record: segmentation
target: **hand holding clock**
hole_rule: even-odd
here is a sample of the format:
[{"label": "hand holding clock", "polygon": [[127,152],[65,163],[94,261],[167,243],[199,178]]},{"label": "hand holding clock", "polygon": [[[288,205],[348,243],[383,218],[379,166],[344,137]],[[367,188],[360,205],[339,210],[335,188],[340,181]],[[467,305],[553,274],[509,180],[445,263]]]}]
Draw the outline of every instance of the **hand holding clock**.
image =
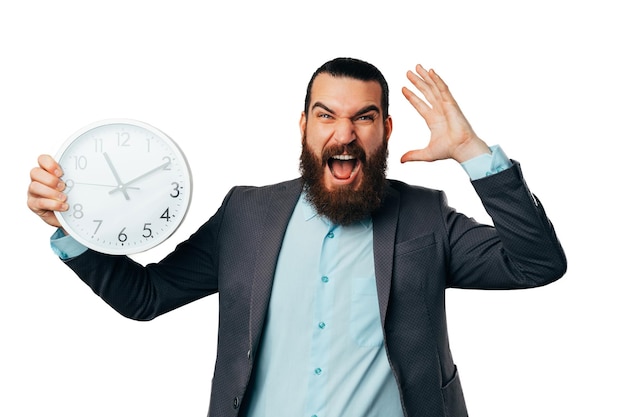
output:
[{"label": "hand holding clock", "polygon": [[68,210],[67,197],[64,191],[66,187],[65,183],[60,179],[63,174],[62,169],[52,156],[44,154],[38,157],[38,167],[33,168],[30,173],[31,182],[28,189],[27,198],[27,204],[30,209],[48,224],[55,227],[61,227],[60,223],[54,213],[56,211],[62,212]]}]

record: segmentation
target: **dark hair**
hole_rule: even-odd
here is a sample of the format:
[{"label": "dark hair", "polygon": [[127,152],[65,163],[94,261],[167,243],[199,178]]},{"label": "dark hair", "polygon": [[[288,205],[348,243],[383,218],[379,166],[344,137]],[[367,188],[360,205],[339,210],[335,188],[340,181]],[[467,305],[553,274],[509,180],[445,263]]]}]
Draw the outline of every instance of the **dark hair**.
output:
[{"label": "dark hair", "polygon": [[307,87],[304,111],[307,116],[310,103],[312,86],[316,77],[321,74],[326,73],[334,77],[346,77],[356,79],[362,81],[375,81],[379,83],[382,91],[381,104],[383,115],[383,119],[386,120],[388,116],[389,100],[389,87],[382,73],[373,65],[367,62],[353,58],[336,58],[327,62],[317,69],[312,76]]}]

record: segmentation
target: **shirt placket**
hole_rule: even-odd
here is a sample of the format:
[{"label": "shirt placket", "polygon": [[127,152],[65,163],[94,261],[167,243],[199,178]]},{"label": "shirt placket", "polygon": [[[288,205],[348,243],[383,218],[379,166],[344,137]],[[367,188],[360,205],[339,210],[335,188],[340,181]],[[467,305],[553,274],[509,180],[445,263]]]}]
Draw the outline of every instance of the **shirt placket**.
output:
[{"label": "shirt placket", "polygon": [[309,403],[307,408],[308,412],[305,417],[324,417],[328,406],[329,395],[328,388],[328,379],[333,371],[329,366],[329,357],[333,325],[333,305],[336,288],[336,277],[332,266],[337,264],[333,258],[338,252],[338,245],[340,234],[340,228],[333,224],[329,224],[326,232],[322,239],[319,264],[319,272],[316,277],[315,294],[313,314],[309,326],[312,333],[309,373]]}]

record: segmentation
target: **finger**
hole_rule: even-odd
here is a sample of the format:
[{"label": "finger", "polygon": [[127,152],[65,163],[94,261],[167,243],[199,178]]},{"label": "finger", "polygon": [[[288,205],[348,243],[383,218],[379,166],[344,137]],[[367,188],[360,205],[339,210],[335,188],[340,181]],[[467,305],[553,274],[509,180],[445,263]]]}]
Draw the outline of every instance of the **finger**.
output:
[{"label": "finger", "polygon": [[428,120],[429,114],[432,109],[429,105],[420,98],[412,91],[406,87],[402,87],[402,92],[405,97],[424,119]]},{"label": "finger", "polygon": [[[61,227],[60,223],[56,217],[53,209],[58,202],[51,200],[32,197],[29,196],[27,202],[28,208],[32,211],[47,223],[53,226],[57,227]],[[62,211],[67,210],[67,205],[58,208],[60,209],[55,211]]]},{"label": "finger", "polygon": [[39,166],[48,172],[60,178],[63,174],[60,166],[54,159],[54,158],[47,154],[39,155],[38,162]]},{"label": "finger", "polygon": [[417,66],[416,69],[417,73],[412,72],[408,71],[406,75],[409,80],[424,96],[429,103],[433,104],[437,102],[440,96],[441,95],[437,92],[437,88],[433,81],[429,78],[427,73],[425,71],[421,66]]},{"label": "finger", "polygon": [[[51,173],[45,169],[41,167],[36,167],[31,170],[30,175],[31,181],[43,184],[50,188],[61,191],[65,188],[65,184],[59,177],[56,173]],[[55,172],[58,171],[54,168],[51,169]]]},{"label": "finger", "polygon": [[36,196],[36,192],[34,193],[29,192],[27,200],[27,205],[31,211],[40,217],[47,223],[53,226],[60,227],[60,224],[54,213],[56,211],[65,211],[69,208],[68,204],[57,199],[44,198]]},{"label": "finger", "polygon": [[429,72],[430,78],[433,82],[440,96],[446,100],[451,102],[456,103],[456,102],[451,93],[448,86],[438,74],[432,69]]},{"label": "finger", "polygon": [[[418,64],[416,67],[416,72],[423,80],[430,90],[431,95],[438,101],[441,100],[442,93],[441,84],[438,82],[443,82],[438,76],[433,69],[427,70],[421,65]],[[444,82],[443,86],[447,88]]]},{"label": "finger", "polygon": [[28,195],[37,198],[51,199],[63,202],[67,200],[67,195],[57,188],[51,187],[41,182],[37,181],[32,181],[29,185],[28,191]]},{"label": "finger", "polygon": [[49,224],[58,227],[58,221],[53,211],[63,212],[68,210],[69,206],[66,202],[66,196],[62,193],[55,192],[47,196],[50,192],[49,188],[44,186],[39,183],[31,183],[29,190],[27,201],[27,205],[29,209]]},{"label": "finger", "polygon": [[27,205],[30,210],[41,216],[47,212],[60,211],[60,212],[69,210],[68,204],[62,200],[40,197],[30,194],[27,199]]},{"label": "finger", "polygon": [[432,88],[435,88],[436,84],[434,81],[431,76],[431,71],[433,70],[426,70],[421,64],[417,64],[415,68],[415,73],[423,80],[425,84]]}]

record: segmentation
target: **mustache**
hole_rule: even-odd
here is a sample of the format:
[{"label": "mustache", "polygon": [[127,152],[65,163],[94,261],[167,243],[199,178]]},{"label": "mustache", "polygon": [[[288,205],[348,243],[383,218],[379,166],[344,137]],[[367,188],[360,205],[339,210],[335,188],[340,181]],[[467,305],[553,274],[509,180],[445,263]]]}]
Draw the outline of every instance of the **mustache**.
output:
[{"label": "mustache", "polygon": [[326,165],[331,157],[338,155],[345,154],[352,155],[362,162],[366,162],[366,152],[360,145],[355,142],[352,142],[346,145],[333,145],[328,147],[323,150],[322,155],[322,165]]}]

